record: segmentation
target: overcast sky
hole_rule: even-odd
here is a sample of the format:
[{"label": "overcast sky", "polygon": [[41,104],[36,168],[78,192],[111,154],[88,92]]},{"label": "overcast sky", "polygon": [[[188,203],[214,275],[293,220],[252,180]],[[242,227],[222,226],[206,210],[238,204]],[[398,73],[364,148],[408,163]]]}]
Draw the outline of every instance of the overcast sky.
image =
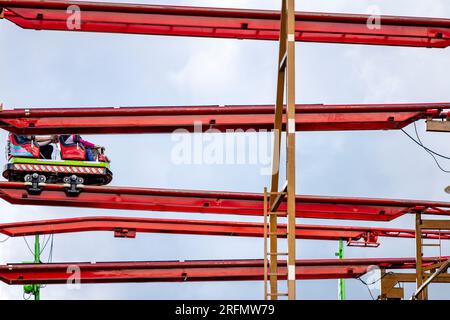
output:
[{"label": "overcast sky", "polygon": [[[132,106],[214,104],[269,104],[275,101],[277,42],[227,40],[22,30],[5,20],[0,22],[0,100],[6,108],[25,107]],[[442,191],[450,182],[449,175],[440,171],[429,156],[398,131],[380,132],[297,133],[297,193],[302,194],[419,199],[450,201],[450,197]],[[297,103],[370,103],[437,102],[449,101],[448,82],[450,67],[449,50],[322,44],[297,43]],[[175,165],[170,160],[173,143],[168,135],[92,136],[88,138],[107,147],[114,174],[112,185],[172,188],[261,192],[269,183],[268,177],[260,175],[261,165]],[[263,239],[146,234],[138,234],[137,239],[114,239],[112,232],[56,235],[52,261],[108,261],[263,258]],[[47,286],[42,293],[42,299],[205,299],[260,299],[263,295],[263,282],[123,284],[83,285],[80,290],[69,290],[64,286]],[[450,3],[444,0],[344,1],[302,0],[297,2],[297,10],[332,12],[367,13],[371,6],[376,6],[384,14],[450,18]],[[238,220],[256,220],[246,217],[184,214],[22,206],[14,206],[0,200],[2,222],[99,215]],[[347,257],[414,257],[414,241],[382,238],[382,245],[376,249],[347,248]],[[141,3],[279,9],[279,1],[148,0]],[[298,298],[303,299],[337,299],[337,281],[298,281]],[[333,258],[338,242],[300,240],[297,244],[299,258]],[[22,238],[13,238],[0,245],[0,264],[33,260]],[[413,228],[413,216],[405,216],[391,223],[348,222],[299,219],[298,223],[357,225]],[[425,133],[424,123],[418,122],[424,143],[439,152],[449,155],[448,140],[443,134]],[[370,299],[367,288],[356,280],[347,280],[348,299]],[[22,299],[22,288],[0,284],[0,299]],[[450,298],[449,286],[433,285],[430,298]],[[426,255],[439,255],[437,248],[426,249]],[[1,148],[5,146],[6,132],[0,134]],[[411,294],[414,285],[407,285],[407,295]],[[443,249],[448,255],[450,247],[447,243]],[[450,162],[443,165],[450,169]]]}]

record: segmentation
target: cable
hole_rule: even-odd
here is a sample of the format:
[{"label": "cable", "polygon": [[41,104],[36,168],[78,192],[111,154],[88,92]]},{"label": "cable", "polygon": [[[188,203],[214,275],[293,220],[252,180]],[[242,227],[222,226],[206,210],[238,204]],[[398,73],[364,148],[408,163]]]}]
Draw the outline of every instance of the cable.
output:
[{"label": "cable", "polygon": [[[53,254],[54,235],[55,234],[50,234],[52,235],[48,238],[47,243],[51,239],[50,245],[49,254],[48,258],[47,263],[51,263],[52,262]],[[47,287],[47,285],[40,285],[39,288],[43,289]]]},{"label": "cable", "polygon": [[43,249],[42,249],[44,245],[46,242],[45,243],[46,239],[46,235],[45,234],[39,239],[43,241],[39,241],[39,247],[40,251],[39,253],[40,255],[43,251]]},{"label": "cable", "polygon": [[370,283],[366,283],[365,281],[361,279],[362,276],[355,278],[357,279],[361,281],[361,282],[367,286],[372,285],[382,280],[385,276],[390,275],[395,273],[392,272],[388,272],[386,273],[378,279]]},{"label": "cable", "polygon": [[26,237],[23,237],[24,240],[31,254],[34,256],[34,252],[29,245],[26,239]]},{"label": "cable", "polygon": [[[48,243],[50,242],[50,246],[48,259],[48,263],[52,262],[53,255],[54,241],[54,234],[52,234],[46,239],[44,235],[42,248],[39,253],[39,255],[43,253]],[[26,239],[26,237],[23,237],[24,240],[31,254],[34,256],[34,252],[33,251],[29,245]],[[28,295],[28,299],[25,294],[24,292],[23,297],[26,301],[30,299],[32,295]],[[42,289],[46,287],[46,285],[39,285],[39,289]],[[5,241],[10,238],[8,237],[4,242]]]},{"label": "cable", "polygon": [[51,235],[51,240],[49,252],[48,263],[52,262],[53,257],[54,241],[54,234]]},{"label": "cable", "polygon": [[46,247],[49,242],[50,238],[51,240],[53,236],[53,233],[52,235],[48,237],[46,241],[45,242],[45,237],[43,242],[44,244],[40,252],[41,255],[44,251]]},{"label": "cable", "polygon": [[450,157],[448,156],[443,155],[432,150],[425,146],[422,141],[419,135],[416,123],[415,122],[413,123],[414,127],[416,136],[421,146],[423,147],[435,155],[439,156],[440,157],[445,159],[450,160]]},{"label": "cable", "polygon": [[374,301],[375,299],[369,287],[362,279],[358,278],[357,279],[363,283],[364,284],[365,284],[368,291],[372,300]]},{"label": "cable", "polygon": [[0,240],[0,243],[3,243],[9,240],[11,238],[8,236],[4,239]]},{"label": "cable", "polygon": [[417,131],[417,127],[415,122],[414,124],[416,133],[416,135],[419,141],[415,139],[403,129],[400,130],[409,138],[421,147],[427,152],[431,155],[439,169],[445,173],[450,173],[450,170],[448,170],[444,169],[436,158],[436,156],[438,156],[442,158],[450,160],[450,157],[445,156],[434,151],[423,145]]},{"label": "cable", "polygon": [[387,272],[378,279],[370,283],[367,283],[361,278],[362,276],[357,277],[356,279],[358,280],[366,286],[372,299],[372,300],[376,300],[373,295],[369,287],[369,286],[374,284],[382,280],[385,276],[390,275],[395,273],[391,272]]},{"label": "cable", "polygon": [[[441,157],[445,159],[450,159],[449,157],[441,155],[442,154],[437,153],[432,150],[428,148],[424,149],[431,155],[439,168],[441,170],[446,173],[449,173],[449,171],[442,168],[442,167],[434,155],[440,156]],[[418,133],[417,126],[415,122],[414,123],[414,127],[416,136],[418,140],[423,147],[425,147]]]}]

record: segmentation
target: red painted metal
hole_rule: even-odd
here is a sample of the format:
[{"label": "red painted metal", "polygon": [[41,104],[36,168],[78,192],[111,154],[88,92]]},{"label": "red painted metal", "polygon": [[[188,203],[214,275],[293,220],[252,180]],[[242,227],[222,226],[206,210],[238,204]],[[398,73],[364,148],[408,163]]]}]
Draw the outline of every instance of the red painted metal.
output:
[{"label": "red painted metal", "polygon": [[[149,262],[105,262],[89,263],[83,262],[31,264],[9,264],[0,266],[0,280],[6,283],[15,285],[36,283],[45,284],[64,284],[73,274],[75,270],[80,270],[80,283],[148,282],[176,282],[199,281],[228,281],[263,280],[263,260],[210,260],[208,261],[171,261]],[[365,274],[370,266],[376,266],[387,269],[415,269],[415,258],[382,258],[374,259],[325,259],[297,260],[296,265],[296,279],[322,279],[355,278]],[[424,265],[429,265],[447,259],[446,257],[436,258],[424,258]],[[279,261],[281,275],[286,273],[286,261]]]},{"label": "red painted metal", "polygon": [[[70,31],[78,29],[68,26],[68,19],[73,12],[67,10],[70,5],[77,5],[81,10],[81,22],[79,31],[160,35],[269,40],[279,40],[280,11],[191,7],[93,2],[53,1],[27,0],[0,0],[0,7],[5,8],[4,18],[24,28],[42,30],[59,30]],[[450,44],[450,19],[443,19],[388,16],[380,16],[381,28],[369,28],[367,24],[372,18],[368,15],[298,12],[296,16],[296,40],[308,42],[339,43],[445,48]]]},{"label": "red painted metal", "polygon": [[[113,108],[72,108],[22,109],[6,110],[0,111],[0,128],[19,134],[82,133],[108,134],[115,133],[170,133],[177,129],[184,129],[190,132],[212,130],[223,132],[234,129],[240,129],[269,130],[273,129],[274,113],[274,106],[268,105],[255,105],[235,106],[230,106],[129,107]],[[450,103],[419,103],[415,104],[376,104],[354,105],[298,105],[296,109],[297,117],[297,131],[358,130],[376,130],[399,129],[419,119],[432,118],[444,118],[448,115],[444,110],[450,108]]]},{"label": "red painted metal", "polygon": [[[13,237],[41,234],[52,234],[94,231],[113,231],[116,237],[123,237],[134,238],[138,232],[151,233],[178,234],[221,236],[254,237],[263,237],[263,223],[245,222],[212,221],[169,219],[141,218],[119,217],[85,217],[32,221],[8,223],[0,224],[0,233]],[[415,239],[415,230],[362,227],[352,226],[296,225],[296,238],[300,239],[323,240],[334,240],[345,239],[350,245],[377,246],[379,237],[405,238]],[[435,239],[450,240],[450,231],[425,230],[422,238],[429,239]],[[279,233],[286,233],[286,224],[279,224]]]},{"label": "red painted metal", "polygon": [[[0,182],[0,198],[15,204],[97,208],[112,209],[160,211],[179,212],[206,213],[261,216],[263,212],[263,195],[256,193],[204,191],[145,188],[84,186],[81,193],[76,197],[67,196],[63,185],[47,184],[40,195],[27,194],[26,187],[23,183],[11,182]],[[374,221],[389,221],[408,213],[414,213],[419,210],[425,214],[444,215],[450,215],[450,203],[446,202],[357,198],[352,198],[317,196],[297,196],[297,217],[327,219],[363,220]],[[280,210],[285,210],[285,203],[281,203]]]}]

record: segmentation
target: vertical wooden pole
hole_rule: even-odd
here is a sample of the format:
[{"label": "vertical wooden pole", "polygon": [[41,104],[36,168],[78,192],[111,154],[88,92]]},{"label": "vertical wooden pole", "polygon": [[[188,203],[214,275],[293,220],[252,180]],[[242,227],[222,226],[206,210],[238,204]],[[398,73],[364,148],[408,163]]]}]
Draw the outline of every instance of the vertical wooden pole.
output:
[{"label": "vertical wooden pole", "polygon": [[296,192],[295,187],[295,134],[296,130],[295,125],[295,0],[282,0],[278,66],[277,92],[274,125],[274,149],[272,167],[272,175],[269,211],[270,257],[270,289],[271,299],[275,300],[278,299],[278,258],[281,254],[278,251],[278,241],[277,237],[278,227],[278,219],[277,214],[271,211],[277,211],[276,198],[280,195],[279,184],[279,180],[281,133],[283,129],[284,97],[286,91],[286,122],[285,126],[286,134],[286,189],[281,191],[286,192],[287,204],[287,268],[288,290],[287,295],[290,300],[295,300],[296,265],[295,262],[296,258],[295,249],[295,196]]},{"label": "vertical wooden pole", "polygon": [[[286,0],[282,0],[280,28],[279,57],[277,66],[278,70],[277,89],[274,128],[274,148],[272,164],[272,172],[271,187],[270,204],[269,208],[271,208],[277,196],[279,185],[280,153],[281,151],[281,136],[283,128],[284,91],[285,89],[285,79],[286,75],[285,68],[281,66],[286,53],[286,43],[287,39],[286,32]],[[270,257],[270,287],[271,293],[278,293],[278,279],[277,275],[278,269],[278,256],[273,253]],[[277,223],[278,223],[277,215],[273,214],[269,216],[270,222],[270,232],[272,235],[278,233]],[[278,252],[277,237],[275,236],[270,236],[270,252],[274,253]],[[279,298],[275,295],[271,295],[271,299],[276,300]]]},{"label": "vertical wooden pole", "polygon": [[268,291],[268,245],[267,241],[268,233],[268,225],[267,221],[268,209],[268,200],[267,187],[265,187],[264,190],[264,300],[267,300],[269,292]]},{"label": "vertical wooden pole", "polygon": [[287,148],[287,179],[288,183],[287,194],[288,216],[288,295],[289,300],[295,300],[296,298],[296,245],[295,238],[296,210],[296,185],[295,172],[296,161],[295,144],[296,124],[295,119],[296,115],[295,104],[295,0],[288,0],[287,3],[287,120],[287,138],[286,142]]},{"label": "vertical wooden pole", "polygon": [[[415,235],[416,235],[416,287],[417,290],[423,283],[424,278],[423,269],[423,259],[422,232],[421,227],[422,221],[420,212],[416,212],[415,222],[416,231]],[[424,300],[424,295],[422,291],[417,298],[420,300]]]}]

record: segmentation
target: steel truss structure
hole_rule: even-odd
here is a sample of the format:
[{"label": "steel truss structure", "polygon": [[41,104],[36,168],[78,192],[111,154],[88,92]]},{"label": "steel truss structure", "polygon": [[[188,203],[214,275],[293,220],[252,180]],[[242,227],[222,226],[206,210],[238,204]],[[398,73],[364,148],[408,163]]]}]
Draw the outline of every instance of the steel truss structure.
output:
[{"label": "steel truss structure", "polygon": [[[201,213],[236,215],[263,216],[264,204],[263,194],[253,193],[184,190],[118,187],[84,186],[78,197],[68,197],[64,185],[50,184],[42,185],[42,191],[39,195],[27,193],[27,187],[24,183],[12,182],[0,182],[0,198],[14,204],[56,206],[128,210],[135,210]],[[380,221],[390,221],[406,214],[413,214],[419,211],[429,215],[446,216],[450,215],[450,203],[428,201],[337,197],[315,196],[296,196],[296,217],[305,218]],[[282,201],[278,210],[286,210],[286,201]]]},{"label": "steel truss structure", "polygon": [[[85,262],[26,264],[9,264],[0,266],[0,280],[9,284],[31,284],[35,283],[48,284],[66,284],[75,271],[79,273],[81,283],[146,282],[175,282],[198,281],[250,281],[263,280],[264,274],[264,260],[207,260],[205,261],[168,261],[146,262],[97,262],[93,263]],[[339,260],[335,259],[311,260],[302,259],[295,262],[296,267],[295,271],[297,279],[323,279],[356,278],[365,274],[370,266],[377,266],[383,269],[408,269],[415,268],[415,258],[388,259],[351,259]],[[425,265],[431,265],[440,261],[440,257],[424,258]],[[286,261],[279,260],[280,269],[286,272]]]},{"label": "steel truss structure", "polygon": [[[107,231],[114,232],[114,237],[127,238],[135,238],[138,233],[155,233],[189,235],[226,236],[241,237],[264,237],[264,227],[263,223],[199,220],[144,218],[116,217],[100,216],[31,221],[0,224],[0,233],[10,237],[81,232],[94,231]],[[377,247],[381,244],[377,241],[381,237],[415,239],[415,230],[386,228],[359,227],[312,225],[304,225],[296,224],[295,235],[297,239],[322,240],[346,240],[348,246]],[[450,231],[422,229],[422,239],[439,240],[450,240]],[[279,224],[280,233],[286,232],[286,225]]]},{"label": "steel truss structure", "polygon": [[[192,132],[224,132],[235,129],[274,130],[275,141],[279,143],[283,130],[287,136],[287,182],[279,189],[280,143],[274,144],[274,167],[270,190],[260,194],[231,192],[84,186],[78,197],[68,197],[62,185],[43,185],[40,195],[28,194],[25,184],[0,182],[0,197],[13,204],[158,211],[264,216],[266,224],[188,220],[93,217],[1,224],[0,232],[12,236],[44,234],[90,231],[113,231],[116,237],[133,237],[139,232],[261,237],[270,242],[263,260],[189,261],[181,262],[127,262],[51,264],[41,264],[37,255],[34,264],[10,264],[0,267],[0,280],[10,284],[63,283],[67,282],[67,266],[75,264],[82,270],[82,283],[119,282],[265,280],[265,298],[275,299],[284,295],[295,300],[295,279],[314,279],[355,278],[365,273],[369,265],[378,265],[385,273],[387,269],[416,269],[415,281],[422,290],[416,295],[420,299],[427,299],[426,280],[433,276],[425,271],[443,268],[443,258],[422,258],[423,239],[444,240],[449,238],[448,220],[438,220],[439,226],[422,220],[422,215],[448,216],[450,212],[450,203],[425,201],[306,196],[295,196],[295,131],[369,130],[389,130],[400,129],[420,119],[427,120],[429,131],[450,132],[448,103],[353,105],[295,105],[295,41],[311,42],[435,48],[447,48],[450,44],[450,19],[442,19],[324,13],[294,12],[295,0],[282,0],[282,13],[275,11],[64,1],[0,0],[0,17],[26,29],[73,31],[264,40],[279,40],[277,100],[275,105],[92,108],[20,109],[0,111],[0,128],[19,134],[52,134],[75,133],[85,134],[154,133],[168,133],[180,128]],[[349,245],[378,246],[377,237],[416,238],[416,259],[365,259],[295,260],[295,239],[346,240]],[[326,226],[296,225],[296,217],[308,218],[377,221],[390,221],[406,214],[416,214],[416,230]],[[279,252],[278,238],[288,237],[287,252]],[[288,280],[287,293],[278,293],[278,280]],[[69,25],[67,21],[71,14],[78,15],[80,25]],[[437,275],[436,280],[446,282],[446,275]],[[288,224],[280,224],[278,219],[288,217]],[[387,288],[396,280],[386,277]],[[373,22],[381,24],[381,28],[369,26]],[[287,261],[279,259],[281,255],[287,255]],[[39,285],[33,292],[39,296]],[[400,279],[411,280],[411,276],[404,276]]]},{"label": "steel truss structure", "polygon": [[[262,105],[228,106],[185,106],[90,108],[43,108],[3,110],[0,114],[0,128],[4,129],[17,134],[49,134],[53,133],[62,134],[66,133],[91,134],[145,133],[171,133],[178,129],[184,129],[190,132],[225,132],[238,129],[247,130],[251,129],[260,131],[265,130],[269,131],[273,129],[274,106]],[[443,110],[450,108],[450,103],[418,103],[414,104],[377,104],[355,105],[296,105],[296,111],[295,122],[297,131],[371,130],[387,130],[400,129],[420,119],[434,119],[440,122],[446,119],[449,113]],[[284,120],[281,126],[285,130]]]},{"label": "steel truss structure", "polygon": [[[101,32],[174,36],[180,36],[268,40],[278,41],[280,32],[280,12],[264,10],[252,10],[173,6],[92,2],[23,0],[0,0],[0,8],[4,8],[3,17],[25,29]],[[450,20],[446,19],[388,16],[373,17],[369,15],[339,14],[329,13],[299,12],[295,15],[295,40],[309,42],[359,44],[438,48],[446,48],[450,43]],[[71,16],[73,8],[80,8],[80,26],[70,27],[67,23],[67,18]],[[369,28],[368,23],[375,19],[382,24],[382,28]]]}]

